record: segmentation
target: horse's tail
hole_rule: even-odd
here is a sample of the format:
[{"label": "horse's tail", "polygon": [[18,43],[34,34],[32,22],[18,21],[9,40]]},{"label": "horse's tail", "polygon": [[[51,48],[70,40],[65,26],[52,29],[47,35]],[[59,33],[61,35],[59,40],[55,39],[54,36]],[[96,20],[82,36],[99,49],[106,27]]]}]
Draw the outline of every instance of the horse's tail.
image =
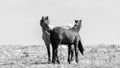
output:
[{"label": "horse's tail", "polygon": [[84,50],[83,46],[81,42],[81,40],[79,40],[78,44],[78,48],[82,55],[84,55]]}]

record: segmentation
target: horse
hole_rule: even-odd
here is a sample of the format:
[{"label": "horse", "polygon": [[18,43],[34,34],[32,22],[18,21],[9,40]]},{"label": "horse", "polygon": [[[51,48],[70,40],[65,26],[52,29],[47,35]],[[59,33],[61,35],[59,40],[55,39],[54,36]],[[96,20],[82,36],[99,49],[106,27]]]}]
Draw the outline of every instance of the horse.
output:
[{"label": "horse", "polygon": [[77,64],[78,62],[78,52],[77,47],[78,47],[80,52],[81,52],[82,55],[85,55],[83,53],[84,49],[82,45],[81,40],[79,33],[79,30],[81,25],[79,25],[81,23],[81,19],[78,24],[78,25],[73,25],[75,26],[69,29],[66,29],[61,27],[57,27],[53,28],[50,32],[50,38],[52,46],[53,51],[52,49],[53,53],[52,60],[52,63],[55,63],[56,60],[58,64],[59,63],[60,63],[57,55],[58,51],[58,46],[62,44],[67,45],[68,45],[68,62],[70,65],[70,61],[71,49],[71,45],[74,45],[75,51],[75,56]]},{"label": "horse", "polygon": [[[43,39],[47,49],[48,57],[48,63],[52,62],[51,61],[50,48],[51,41],[50,40],[50,34],[46,29],[44,25],[44,23],[48,25],[50,29],[53,29],[55,27],[52,25],[50,25],[49,21],[48,16],[44,17],[42,15],[42,19],[40,21],[40,25],[42,28],[42,39]],[[66,25],[61,26],[66,29],[68,29],[74,27],[70,24]],[[72,51],[71,62],[73,59],[73,49]],[[77,24],[77,21],[74,23]]]},{"label": "horse", "polygon": [[78,47],[80,52],[81,52],[82,55],[85,55],[83,53],[84,49],[82,45],[81,40],[79,33],[79,31],[81,27],[81,20],[77,20],[77,21],[75,19],[75,22],[77,22],[79,23],[75,23],[74,27],[67,29],[66,29],[62,27],[55,27],[51,30],[48,25],[47,23],[43,23],[42,19],[41,22],[41,24],[46,27],[44,27],[50,34],[50,39],[52,46],[53,55],[52,56],[52,63],[55,63],[56,59],[59,64],[58,56],[57,55],[57,51],[58,45],[63,44],[68,45],[68,61],[70,64],[70,55],[73,56],[71,54],[72,50],[71,49],[71,45],[74,44],[75,49],[76,61],[78,64],[78,56],[77,47]]}]

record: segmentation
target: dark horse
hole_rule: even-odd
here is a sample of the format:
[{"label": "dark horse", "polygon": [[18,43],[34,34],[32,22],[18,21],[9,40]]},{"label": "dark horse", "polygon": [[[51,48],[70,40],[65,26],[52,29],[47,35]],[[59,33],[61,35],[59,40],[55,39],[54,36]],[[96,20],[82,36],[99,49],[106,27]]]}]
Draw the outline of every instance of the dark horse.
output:
[{"label": "dark horse", "polygon": [[71,46],[73,43],[75,50],[76,62],[78,62],[78,52],[77,47],[78,47],[82,55],[83,55],[84,48],[83,48],[80,37],[79,32],[81,25],[81,20],[77,20],[74,22],[78,22],[74,25],[75,26],[69,29],[66,29],[62,27],[56,27],[51,30],[48,25],[49,24],[44,24],[46,23],[42,24],[47,27],[44,28],[50,33],[50,38],[52,46],[53,55],[52,56],[52,62],[55,63],[56,59],[59,64],[58,54],[57,56],[58,49],[58,45],[63,44],[68,45],[68,60],[69,64],[71,59],[70,56],[72,57],[71,52],[72,54]]},{"label": "dark horse", "polygon": [[56,59],[59,64],[58,54],[57,56],[58,50],[58,45],[63,44],[68,45],[68,62],[70,63],[71,48],[72,43],[73,44],[75,49],[75,55],[77,64],[78,62],[78,53],[77,46],[78,48],[82,55],[83,55],[83,53],[84,49],[82,45],[81,40],[79,33],[79,31],[81,24],[80,26],[81,23],[81,19],[78,23],[78,25],[73,25],[75,26],[69,29],[65,29],[61,27],[57,27],[53,28],[50,32],[50,38],[53,50],[52,62],[55,63]]}]

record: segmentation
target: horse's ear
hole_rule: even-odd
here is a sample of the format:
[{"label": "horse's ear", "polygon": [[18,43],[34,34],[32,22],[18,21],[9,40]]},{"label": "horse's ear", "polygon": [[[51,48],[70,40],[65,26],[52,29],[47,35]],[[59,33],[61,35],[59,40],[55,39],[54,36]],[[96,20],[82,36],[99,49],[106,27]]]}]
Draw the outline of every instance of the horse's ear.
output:
[{"label": "horse's ear", "polygon": [[43,19],[44,19],[43,15],[42,18]]},{"label": "horse's ear", "polygon": [[82,20],[79,20],[79,22],[82,22]]}]

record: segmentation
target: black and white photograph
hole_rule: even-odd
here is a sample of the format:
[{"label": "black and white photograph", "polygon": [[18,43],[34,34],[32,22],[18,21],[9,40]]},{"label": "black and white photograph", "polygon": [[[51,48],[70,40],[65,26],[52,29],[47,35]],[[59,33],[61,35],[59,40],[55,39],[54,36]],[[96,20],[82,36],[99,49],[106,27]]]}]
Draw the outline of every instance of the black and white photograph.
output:
[{"label": "black and white photograph", "polygon": [[120,68],[120,0],[0,0],[0,68]]}]

